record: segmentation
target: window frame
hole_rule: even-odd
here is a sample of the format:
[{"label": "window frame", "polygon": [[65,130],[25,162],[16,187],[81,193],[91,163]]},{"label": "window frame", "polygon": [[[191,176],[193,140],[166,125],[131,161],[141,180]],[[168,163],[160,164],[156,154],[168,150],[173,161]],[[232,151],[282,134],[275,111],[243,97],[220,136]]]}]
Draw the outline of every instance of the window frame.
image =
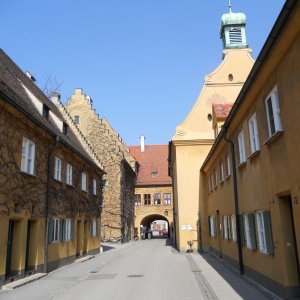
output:
[{"label": "window frame", "polygon": [[226,177],[227,179],[231,174],[231,162],[229,152],[226,156],[226,167],[227,165],[226,172],[227,172]]},{"label": "window frame", "polygon": [[249,222],[249,218],[248,214],[244,214],[244,222],[245,232],[246,244],[247,248],[252,249],[251,240],[250,226]]},{"label": "window frame", "polygon": [[144,194],[144,206],[147,206],[151,205],[151,194]]},{"label": "window frame", "polygon": [[236,218],[234,214],[233,213],[230,217],[231,227],[231,236],[233,241],[237,241],[237,237],[236,224]]},{"label": "window frame", "polygon": [[248,122],[249,135],[251,154],[252,154],[260,150],[259,136],[258,132],[258,128],[256,114],[255,112],[251,117]]},{"label": "window frame", "polygon": [[72,186],[73,184],[73,166],[71,164],[67,163],[66,168],[66,184]]},{"label": "window frame", "polygon": [[220,164],[220,172],[219,176],[220,180],[220,183],[224,182],[225,178],[224,165],[223,161],[221,161]]},{"label": "window frame", "polygon": [[228,220],[227,216],[224,215],[223,218],[223,229],[224,239],[229,240],[228,225]]},{"label": "window frame", "polygon": [[[265,105],[267,121],[268,129],[268,136],[269,138],[273,136],[278,132],[283,131],[282,126],[280,114],[280,106],[277,87],[276,85],[265,99]],[[271,113],[270,109],[271,107],[272,111]]]},{"label": "window frame", "polygon": [[171,205],[171,193],[164,193],[164,205]]},{"label": "window frame", "polygon": [[93,196],[96,196],[97,194],[97,181],[94,177],[92,182],[93,186],[92,184],[93,192]]},{"label": "window frame", "polygon": [[134,194],[134,205],[136,206],[140,206],[141,204],[141,194]]},{"label": "window frame", "polygon": [[21,167],[21,171],[28,174],[33,175],[34,175],[35,168],[36,148],[36,144],[31,140],[25,137],[23,137],[22,146],[22,150]]},{"label": "window frame", "polygon": [[91,223],[91,237],[96,237],[98,235],[97,224],[97,220],[92,220]]},{"label": "window frame", "polygon": [[61,182],[62,180],[62,159],[60,157],[56,156],[55,157],[54,174],[54,179]]},{"label": "window frame", "polygon": [[87,192],[87,174],[84,172],[82,172],[81,177],[81,187],[82,191]]},{"label": "window frame", "polygon": [[153,197],[154,201],[154,205],[161,205],[161,193],[154,193]]},{"label": "window frame", "polygon": [[244,132],[242,129],[238,135],[238,142],[239,158],[239,164],[241,164],[245,162],[246,162],[246,158],[245,141]]},{"label": "window frame", "polygon": [[264,216],[263,211],[260,211],[256,212],[256,219],[258,238],[258,244],[260,252],[264,253],[268,253],[267,250],[267,244],[265,231],[264,220]]}]

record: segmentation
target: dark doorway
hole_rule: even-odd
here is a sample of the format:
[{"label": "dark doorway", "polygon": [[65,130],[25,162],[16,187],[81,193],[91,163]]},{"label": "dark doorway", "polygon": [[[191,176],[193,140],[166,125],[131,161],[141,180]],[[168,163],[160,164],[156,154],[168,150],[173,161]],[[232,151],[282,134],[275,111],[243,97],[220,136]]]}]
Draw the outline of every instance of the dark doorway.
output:
[{"label": "dark doorway", "polygon": [[13,239],[14,223],[16,223],[12,220],[9,220],[8,233],[7,245],[6,262],[6,269],[5,276],[8,277],[11,275],[11,263],[12,257],[13,243]]},{"label": "dark doorway", "polygon": [[28,221],[27,230],[26,248],[25,265],[25,272],[29,270],[29,262],[30,248],[31,232],[31,228],[32,222],[30,221]]}]

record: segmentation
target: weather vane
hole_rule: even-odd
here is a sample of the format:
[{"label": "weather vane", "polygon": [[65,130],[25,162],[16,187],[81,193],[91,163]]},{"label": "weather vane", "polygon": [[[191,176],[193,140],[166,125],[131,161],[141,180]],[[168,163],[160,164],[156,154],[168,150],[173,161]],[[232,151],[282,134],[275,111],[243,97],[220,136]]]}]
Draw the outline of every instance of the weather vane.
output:
[{"label": "weather vane", "polygon": [[228,4],[229,8],[229,12],[231,13],[232,12],[231,9],[231,0],[229,0],[229,6]]}]

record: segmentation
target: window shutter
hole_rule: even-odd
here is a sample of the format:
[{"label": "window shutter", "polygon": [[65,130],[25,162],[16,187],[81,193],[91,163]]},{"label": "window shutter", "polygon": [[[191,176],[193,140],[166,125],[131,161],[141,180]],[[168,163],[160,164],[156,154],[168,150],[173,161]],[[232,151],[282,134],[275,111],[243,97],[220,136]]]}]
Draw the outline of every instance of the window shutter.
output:
[{"label": "window shutter", "polygon": [[241,246],[244,247],[245,245],[245,241],[244,226],[244,222],[243,215],[239,215],[238,218],[239,216],[239,226],[240,230]]},{"label": "window shutter", "polygon": [[54,224],[54,220],[50,218],[48,221],[48,241],[49,243],[53,242],[53,236]]},{"label": "window shutter", "polygon": [[71,222],[71,240],[74,240],[74,219],[72,219]]},{"label": "window shutter", "polygon": [[256,250],[257,249],[256,238],[255,220],[254,214],[253,213],[249,213],[248,216],[249,226],[250,232],[251,246],[252,250]]},{"label": "window shutter", "polygon": [[93,221],[90,221],[90,235],[93,236]]},{"label": "window shutter", "polygon": [[65,239],[65,221],[64,219],[60,219],[59,222],[60,223],[59,228],[60,226],[59,230],[60,228],[59,239],[60,241],[64,241]]},{"label": "window shutter", "polygon": [[210,218],[211,218],[209,215],[208,220],[208,224],[209,232],[209,236],[213,235],[212,234],[211,229],[211,225]]},{"label": "window shutter", "polygon": [[271,214],[270,211],[263,211],[263,218],[265,233],[266,241],[266,245],[267,251],[270,255],[274,255],[274,248],[272,232]]},{"label": "window shutter", "polygon": [[232,231],[231,220],[230,216],[227,216],[227,220],[228,234],[228,240],[232,240]]},{"label": "window shutter", "polygon": [[99,224],[97,219],[96,224],[96,233],[97,237],[99,233],[99,226],[98,228]]},{"label": "window shutter", "polygon": [[216,221],[216,217],[214,214],[213,218],[214,230],[214,237],[217,237],[217,228]]}]

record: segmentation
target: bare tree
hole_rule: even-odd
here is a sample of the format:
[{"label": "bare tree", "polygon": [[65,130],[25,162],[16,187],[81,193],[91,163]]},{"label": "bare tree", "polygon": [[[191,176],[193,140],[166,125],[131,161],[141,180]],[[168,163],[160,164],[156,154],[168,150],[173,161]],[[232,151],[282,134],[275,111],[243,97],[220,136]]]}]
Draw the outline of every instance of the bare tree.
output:
[{"label": "bare tree", "polygon": [[55,75],[50,74],[46,74],[43,80],[40,85],[40,87],[44,94],[49,98],[50,98],[53,92],[61,92],[61,89],[63,82],[58,81]]}]

